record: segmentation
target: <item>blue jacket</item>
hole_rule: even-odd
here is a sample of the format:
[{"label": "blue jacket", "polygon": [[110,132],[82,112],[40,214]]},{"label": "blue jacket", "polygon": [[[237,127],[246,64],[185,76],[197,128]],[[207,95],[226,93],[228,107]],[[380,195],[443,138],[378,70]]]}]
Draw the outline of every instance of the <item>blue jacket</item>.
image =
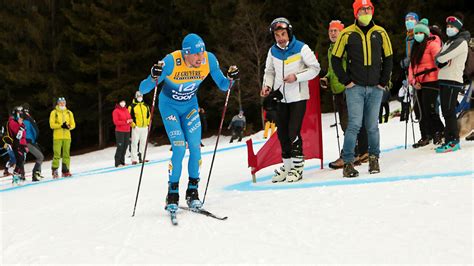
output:
[{"label": "blue jacket", "polygon": [[38,138],[39,132],[38,128],[36,124],[35,120],[30,117],[27,117],[24,121],[26,132],[26,139],[28,143],[32,143],[35,144]]}]

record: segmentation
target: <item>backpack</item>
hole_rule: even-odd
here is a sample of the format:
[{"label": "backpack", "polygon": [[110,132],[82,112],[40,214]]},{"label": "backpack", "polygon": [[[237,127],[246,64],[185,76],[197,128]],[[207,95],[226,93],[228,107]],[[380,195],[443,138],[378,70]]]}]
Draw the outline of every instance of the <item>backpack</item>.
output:
[{"label": "backpack", "polygon": [[472,38],[471,37],[471,41],[468,44],[468,53],[467,58],[465,64],[464,73],[463,73],[465,77],[466,78],[470,81],[472,81],[474,77],[474,42]]}]

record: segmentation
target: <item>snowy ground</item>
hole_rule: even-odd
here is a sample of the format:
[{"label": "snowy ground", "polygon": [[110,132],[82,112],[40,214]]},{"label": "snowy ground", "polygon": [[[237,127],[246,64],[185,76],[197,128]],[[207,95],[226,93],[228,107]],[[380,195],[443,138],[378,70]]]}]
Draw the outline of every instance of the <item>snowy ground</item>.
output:
[{"label": "snowy ground", "polygon": [[[257,173],[258,182],[252,185],[244,142],[228,145],[228,137],[221,138],[205,206],[216,214],[229,216],[228,220],[220,221],[184,211],[178,212],[179,226],[172,226],[163,208],[167,185],[167,163],[170,157],[169,146],[150,147],[149,154],[151,161],[145,168],[136,215],[131,218],[140,168],[132,166],[117,169],[113,167],[113,148],[74,157],[72,163],[73,178],[55,180],[47,179],[39,183],[25,185],[11,189],[11,184],[5,179],[0,183],[1,217],[1,264],[90,264],[235,263],[300,264],[345,263],[362,264],[401,263],[420,264],[424,263],[473,264],[473,212],[474,142],[462,141],[459,153],[435,154],[433,144],[416,150],[403,148],[405,125],[396,118],[381,126],[381,174],[368,175],[366,163],[359,167],[360,177],[355,179],[343,179],[341,170],[327,169],[327,163],[338,156],[335,128],[328,127],[335,122],[333,114],[323,114],[324,170],[319,169],[319,160],[307,161],[304,180],[297,183],[272,184],[269,179],[274,168],[270,167]],[[204,139],[201,196],[207,179],[215,138]],[[253,136],[256,151],[263,145],[262,133]],[[181,181],[182,205],[187,179]],[[50,161],[42,165],[45,170],[50,168]],[[399,103],[392,103],[392,110],[399,107]],[[183,177],[187,177],[187,170],[183,169]],[[413,142],[410,134],[409,145]]]}]

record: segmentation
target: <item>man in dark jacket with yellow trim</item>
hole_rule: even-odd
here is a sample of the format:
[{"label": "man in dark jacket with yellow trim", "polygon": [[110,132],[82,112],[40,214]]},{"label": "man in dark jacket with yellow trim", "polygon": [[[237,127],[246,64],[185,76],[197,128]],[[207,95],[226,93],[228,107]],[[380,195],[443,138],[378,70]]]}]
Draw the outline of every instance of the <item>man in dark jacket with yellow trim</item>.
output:
[{"label": "man in dark jacket with yellow trim", "polygon": [[[375,25],[371,18],[374,12],[374,7],[370,0],[355,0],[353,7],[356,20],[354,24],[344,29],[340,34],[333,48],[331,62],[334,70],[339,80],[346,88],[345,92],[349,118],[348,127],[345,133],[343,151],[344,168],[343,177],[358,177],[358,171],[354,169],[354,150],[358,133],[363,121],[367,130],[369,147],[369,173],[380,173],[378,160],[380,152],[380,141],[378,125],[378,115],[384,88],[388,84],[393,65],[392,59],[393,55],[392,47],[387,32],[382,27]],[[344,52],[347,52],[347,68],[345,71],[342,63]]]}]

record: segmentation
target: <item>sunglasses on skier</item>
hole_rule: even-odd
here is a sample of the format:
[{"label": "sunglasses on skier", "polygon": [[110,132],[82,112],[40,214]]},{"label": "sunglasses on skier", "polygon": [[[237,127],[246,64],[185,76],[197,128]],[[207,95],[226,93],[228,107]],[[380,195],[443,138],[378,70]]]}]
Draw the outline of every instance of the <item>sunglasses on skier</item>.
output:
[{"label": "sunglasses on skier", "polygon": [[284,22],[277,22],[271,25],[272,31],[278,30],[281,29],[288,29],[288,24]]}]

